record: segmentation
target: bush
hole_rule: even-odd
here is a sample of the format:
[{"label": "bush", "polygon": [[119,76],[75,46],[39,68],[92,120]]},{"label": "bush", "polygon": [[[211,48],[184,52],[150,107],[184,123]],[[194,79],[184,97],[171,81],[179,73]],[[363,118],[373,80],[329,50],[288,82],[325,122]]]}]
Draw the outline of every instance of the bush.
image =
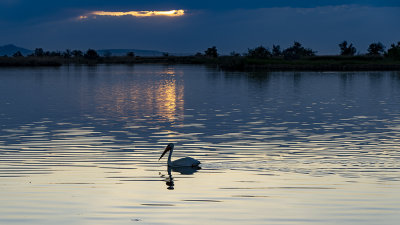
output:
[{"label": "bush", "polygon": [[388,49],[388,51],[386,55],[387,57],[395,59],[399,59],[400,61],[400,42],[398,42],[397,45],[393,44],[392,44],[390,49]]},{"label": "bush", "polygon": [[36,48],[34,52],[34,56],[41,57],[43,57],[45,54],[44,50],[41,48]]},{"label": "bush", "polygon": [[240,57],[240,53],[238,53],[234,51],[233,50],[230,54],[230,56],[235,57]]},{"label": "bush", "polygon": [[13,56],[14,57],[23,57],[22,53],[19,51],[18,51],[14,53]]},{"label": "bush", "polygon": [[339,44],[340,50],[340,55],[345,56],[354,56],[356,52],[356,48],[351,43],[348,47],[347,45],[348,45],[347,41],[343,41],[343,42]]},{"label": "bush", "polygon": [[280,46],[281,45],[273,45],[272,50],[272,56],[277,57],[282,56],[282,52]]},{"label": "bush", "polygon": [[376,56],[380,56],[384,54],[384,51],[385,47],[382,43],[378,42],[379,43],[374,43],[370,44],[367,51],[368,51],[368,54],[366,55]]},{"label": "bush", "polygon": [[62,56],[65,58],[71,58],[72,52],[71,54],[71,50],[67,49],[62,53]]},{"label": "bush", "polygon": [[218,56],[217,48],[214,46],[210,48],[208,48],[205,52],[205,56],[215,58],[219,57]]},{"label": "bush", "polygon": [[95,59],[99,58],[99,56],[97,52],[96,51],[92,49],[88,49],[84,56],[86,58],[91,59]]},{"label": "bush", "polygon": [[315,52],[311,49],[307,48],[305,48],[298,42],[294,42],[293,46],[290,47],[284,50],[282,53],[285,59],[298,59],[302,57],[306,57],[315,56]]},{"label": "bush", "polygon": [[266,48],[262,46],[260,46],[253,49],[248,49],[248,53],[247,56],[251,58],[268,58],[272,56],[271,52]]},{"label": "bush", "polygon": [[82,57],[83,56],[83,52],[79,50],[73,50],[71,53],[73,57],[78,58],[78,57]]}]

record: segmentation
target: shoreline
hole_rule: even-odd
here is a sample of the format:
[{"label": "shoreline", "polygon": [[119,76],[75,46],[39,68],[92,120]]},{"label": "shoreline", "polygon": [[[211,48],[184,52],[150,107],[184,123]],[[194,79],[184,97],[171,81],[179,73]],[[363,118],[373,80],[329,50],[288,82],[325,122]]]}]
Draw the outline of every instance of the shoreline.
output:
[{"label": "shoreline", "polygon": [[225,68],[227,69],[221,68],[229,71],[284,71],[322,71],[320,72],[333,71],[343,72],[347,71],[351,72],[352,71],[400,71],[400,65],[385,65],[381,64],[365,65],[360,64],[360,65],[349,64],[339,65],[332,65],[328,64],[324,65],[296,65],[274,64],[270,64],[266,65],[248,65],[244,67],[246,68],[240,69],[233,69]]},{"label": "shoreline", "polygon": [[191,56],[175,56],[153,57],[137,57],[115,56],[113,57],[83,58],[85,57],[75,58],[51,57],[0,57],[0,68],[5,67],[56,67],[70,65],[77,65],[124,64],[128,65],[143,64],[164,64],[169,65],[186,64],[214,66],[222,70],[231,71],[322,71],[400,71],[400,60],[394,60],[381,57],[376,57],[358,56],[352,57],[330,56],[318,56],[293,60],[286,60],[282,58],[255,59],[246,57],[222,56],[215,58]]}]

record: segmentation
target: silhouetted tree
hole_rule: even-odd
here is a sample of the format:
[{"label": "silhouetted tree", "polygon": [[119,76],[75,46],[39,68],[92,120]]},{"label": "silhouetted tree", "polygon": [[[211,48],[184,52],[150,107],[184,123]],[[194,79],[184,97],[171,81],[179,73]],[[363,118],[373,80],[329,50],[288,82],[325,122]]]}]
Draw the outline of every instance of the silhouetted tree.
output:
[{"label": "silhouetted tree", "polygon": [[22,53],[19,51],[18,51],[14,53],[13,56],[14,57],[23,57]]},{"label": "silhouetted tree", "polygon": [[88,49],[84,55],[85,58],[92,59],[97,59],[99,56],[97,52],[98,51],[96,51],[92,49]]},{"label": "silhouetted tree", "polygon": [[400,61],[400,42],[397,43],[397,45],[393,44],[392,43],[390,50],[389,48],[386,54],[387,57],[395,59],[399,59]]},{"label": "silhouetted tree", "polygon": [[298,59],[302,57],[304,57],[315,56],[315,52],[311,49],[309,48],[305,48],[298,42],[294,42],[293,46],[290,47],[284,50],[282,53],[285,59]]},{"label": "silhouetted tree", "polygon": [[272,50],[272,56],[277,57],[282,56],[282,53],[280,45],[273,45]]},{"label": "silhouetted tree", "polygon": [[49,51],[45,51],[43,54],[43,56],[51,56],[51,52]]},{"label": "silhouetted tree", "polygon": [[370,44],[367,51],[368,51],[368,55],[375,56],[379,56],[383,55],[385,51],[384,52],[385,47],[382,43],[378,42],[379,43],[374,43]]},{"label": "silhouetted tree", "polygon": [[71,53],[73,57],[77,58],[78,57],[82,57],[83,56],[83,52],[79,50],[73,50]]},{"label": "silhouetted tree", "polygon": [[266,48],[262,46],[260,46],[253,49],[248,49],[248,51],[247,56],[251,58],[268,58],[272,56],[271,52]]},{"label": "silhouetted tree", "polygon": [[45,56],[44,55],[44,50],[41,48],[36,48],[34,52],[34,56],[41,57]]},{"label": "silhouetted tree", "polygon": [[340,55],[345,56],[354,56],[356,52],[356,48],[355,48],[352,43],[351,45],[350,43],[349,47],[347,41],[343,41],[343,42],[339,44],[340,50]]},{"label": "silhouetted tree", "polygon": [[57,51],[51,51],[53,52],[48,52],[48,56],[54,57],[58,57],[61,56],[61,52]]},{"label": "silhouetted tree", "polygon": [[128,57],[135,57],[135,53],[133,52],[129,52],[125,55]]},{"label": "silhouetted tree", "polygon": [[241,56],[240,55],[240,54],[234,51],[230,53],[230,56],[237,57]]},{"label": "silhouetted tree", "polygon": [[71,50],[67,49],[62,53],[62,56],[65,58],[71,58],[72,52],[71,54]]},{"label": "silhouetted tree", "polygon": [[164,52],[163,55],[163,57],[168,57],[169,55],[169,53],[168,52]]},{"label": "silhouetted tree", "polygon": [[204,55],[200,52],[198,52],[194,55],[197,57],[202,57]]},{"label": "silhouetted tree", "polygon": [[219,57],[218,56],[217,48],[214,46],[210,48],[208,48],[205,52],[205,56],[215,58]]}]

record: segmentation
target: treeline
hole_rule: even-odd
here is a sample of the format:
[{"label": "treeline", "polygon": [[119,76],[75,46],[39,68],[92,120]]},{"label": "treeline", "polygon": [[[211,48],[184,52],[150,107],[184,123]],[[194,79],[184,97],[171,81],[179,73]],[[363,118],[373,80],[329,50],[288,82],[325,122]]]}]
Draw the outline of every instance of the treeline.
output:
[{"label": "treeline", "polygon": [[220,68],[230,70],[261,70],[278,71],[287,70],[320,71],[358,71],[381,70],[400,70],[400,42],[391,45],[387,52],[384,45],[380,43],[373,43],[369,45],[366,54],[358,54],[355,45],[344,41],[338,44],[339,50],[339,55],[317,56],[315,51],[309,48],[304,47],[301,43],[297,42],[282,51],[280,45],[273,45],[271,50],[263,46],[259,46],[252,49],[248,49],[247,53],[241,54],[233,52],[228,56],[219,56],[216,47],[209,48],[202,54],[197,52],[197,56],[201,56],[214,59]]},{"label": "treeline", "polygon": [[[316,56],[317,52],[309,48],[303,47],[301,43],[297,42],[293,42],[295,43],[282,51],[280,45],[273,45],[271,50],[263,46],[259,46],[252,49],[248,49],[248,53],[241,54],[234,52],[231,53],[230,56],[242,56],[252,58],[264,59],[273,58],[281,58],[289,60],[299,59],[303,58]],[[338,56],[364,56],[381,57],[385,57],[395,59],[400,59],[400,41],[396,44],[392,44],[389,49],[385,51],[386,47],[380,42],[375,43],[371,43],[368,48],[366,54],[357,54],[357,50],[355,46],[351,43],[350,44],[346,41],[342,41],[338,46],[340,51]],[[196,56],[218,57],[219,55],[215,46],[207,49],[204,53],[197,53]]]},{"label": "treeline", "polygon": [[[262,46],[262,45],[252,49],[248,49],[248,53],[242,53],[232,52],[229,56],[242,56],[252,58],[257,58],[264,59],[274,57],[278,58],[279,57],[289,60],[298,59],[308,57],[316,56],[317,51],[311,50],[313,49],[303,47],[301,43],[296,42],[291,46],[282,50],[280,45],[272,45],[272,49]],[[354,56],[358,55],[393,58],[396,59],[400,59],[400,42],[391,45],[389,49],[386,51],[386,47],[380,42],[370,44],[366,54],[357,54],[357,48],[351,43],[349,44],[346,40],[338,44],[339,50],[339,56]],[[27,57],[61,57],[66,59],[77,58],[94,59],[116,57],[135,57],[135,52],[129,52],[124,56],[112,56],[112,52],[106,52],[101,56],[95,49],[89,49],[84,52],[80,50],[51,51],[45,51],[41,48],[36,48],[33,53],[26,56]],[[220,56],[216,47],[214,46],[205,50],[204,53],[198,52],[193,56],[202,57],[208,57],[215,58]],[[24,57],[24,55],[19,51],[12,55],[12,57]],[[164,53],[163,57],[168,57],[169,53]]]},{"label": "treeline", "polygon": [[[80,50],[70,50],[68,49],[62,52],[60,51],[45,51],[41,48],[36,48],[33,53],[26,56],[27,57],[61,57],[66,59],[77,58],[93,59],[97,59],[101,58],[97,51],[93,49],[89,49],[85,52],[84,52]],[[15,57],[24,57],[22,53],[18,51],[12,56]],[[135,56],[134,52],[129,52],[125,55],[128,57],[135,57]],[[106,52],[103,57],[111,57],[111,53],[110,52]]]},{"label": "treeline", "polygon": [[164,53],[163,56],[153,57],[142,57],[136,56],[134,52],[129,52],[123,56],[113,56],[111,52],[106,52],[101,55],[94,49],[89,49],[84,52],[80,50],[50,51],[45,51],[41,48],[36,48],[31,55],[24,56],[21,52],[17,52],[11,57],[4,56],[0,58],[0,66],[57,66],[71,64],[135,64],[139,63],[200,64],[214,65],[223,69],[242,70],[252,70],[256,69],[269,70],[400,70],[400,42],[393,44],[386,50],[385,46],[381,43],[371,43],[368,48],[366,54],[358,54],[355,45],[344,41],[338,44],[339,55],[317,56],[315,51],[309,48],[304,47],[301,43],[295,42],[290,46],[284,49],[277,45],[273,45],[272,48],[261,46],[249,49],[246,53],[241,54],[233,52],[229,55],[220,55],[216,46],[208,48],[203,52],[199,52],[191,56],[174,56]]},{"label": "treeline", "polygon": [[126,64],[131,63],[135,63],[139,57],[135,57],[134,52],[128,52],[124,57],[113,56],[106,52],[102,57],[95,49],[89,49],[84,52],[80,50],[70,50],[68,49],[62,52],[60,51],[45,51],[41,48],[37,48],[30,54],[25,56],[19,51],[13,54],[11,58],[6,56],[0,57],[0,66],[59,66],[69,64],[90,64],[113,63]]}]

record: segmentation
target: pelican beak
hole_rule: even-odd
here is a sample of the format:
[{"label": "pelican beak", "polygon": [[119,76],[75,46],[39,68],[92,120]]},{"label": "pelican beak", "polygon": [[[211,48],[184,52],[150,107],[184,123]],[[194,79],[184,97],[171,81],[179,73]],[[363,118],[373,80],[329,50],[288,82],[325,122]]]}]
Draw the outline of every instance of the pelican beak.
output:
[{"label": "pelican beak", "polygon": [[171,147],[169,146],[167,146],[162,154],[159,159],[160,160],[170,149],[171,151]]}]

